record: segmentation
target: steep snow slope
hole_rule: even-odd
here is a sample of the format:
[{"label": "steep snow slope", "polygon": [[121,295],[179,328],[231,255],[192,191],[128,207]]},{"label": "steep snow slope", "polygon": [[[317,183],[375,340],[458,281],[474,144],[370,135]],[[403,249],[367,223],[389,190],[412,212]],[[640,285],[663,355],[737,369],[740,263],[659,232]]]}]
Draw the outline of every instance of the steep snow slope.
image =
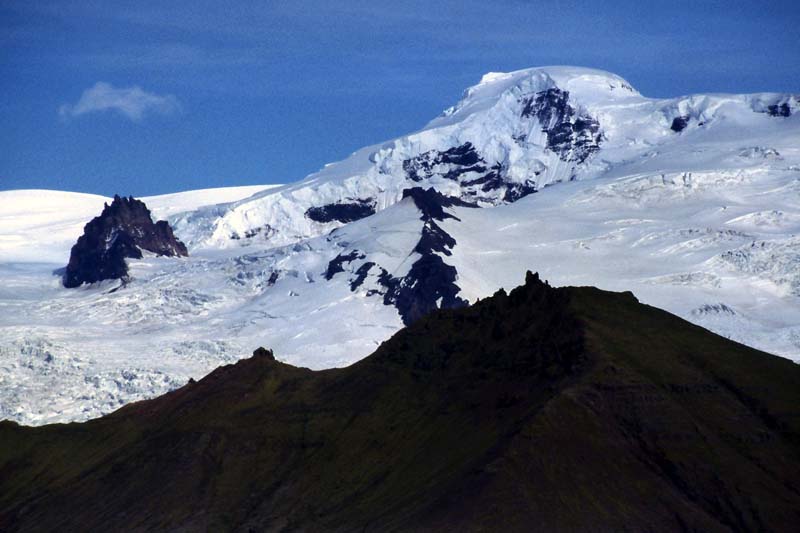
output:
[{"label": "steep snow slope", "polygon": [[105,198],[84,199],[99,206],[78,223],[78,208],[37,220],[24,209],[9,213],[12,197],[0,206],[0,416],[30,423],[84,419],[113,409],[125,402],[158,394],[266,345],[287,362],[318,368],[346,365],[366,355],[402,325],[436,306],[456,306],[517,283],[526,269],[537,270],[556,284],[589,284],[615,290],[633,290],[638,297],[729,337],[795,359],[800,359],[800,271],[797,250],[800,219],[800,125],[797,95],[696,95],[662,100],[646,99],[618,76],[589,69],[557,67],[487,75],[454,106],[416,133],[361,150],[300,182],[235,198],[203,193],[193,204],[145,198],[156,216],[169,218],[179,238],[191,246],[189,259],[151,258],[131,262],[132,283],[115,292],[116,284],[99,284],[70,291],[60,288],[52,270],[65,264],[70,244],[65,238],[98,212]]}]

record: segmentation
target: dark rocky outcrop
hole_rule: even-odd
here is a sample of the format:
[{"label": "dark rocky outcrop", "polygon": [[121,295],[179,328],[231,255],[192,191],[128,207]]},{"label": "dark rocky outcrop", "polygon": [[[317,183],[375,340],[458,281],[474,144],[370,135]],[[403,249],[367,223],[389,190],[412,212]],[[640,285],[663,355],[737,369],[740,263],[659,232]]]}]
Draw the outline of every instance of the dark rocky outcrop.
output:
[{"label": "dark rocky outcrop", "polygon": [[404,198],[412,198],[415,204],[421,211],[421,219],[424,223],[421,236],[413,251],[421,256],[412,266],[409,272],[403,278],[395,278],[383,271],[377,280],[385,287],[384,303],[397,307],[405,325],[411,324],[436,309],[449,309],[467,306],[469,302],[457,295],[461,290],[456,283],[458,276],[456,268],[445,263],[440,254],[448,256],[452,255],[451,249],[457,244],[454,238],[442,229],[436,222],[448,219],[460,220],[443,209],[454,206],[471,207],[475,206],[458,199],[445,196],[431,188],[426,190],[417,187],[403,191]]},{"label": "dark rocky outcrop", "polygon": [[333,203],[318,207],[311,207],[306,211],[305,216],[313,221],[321,223],[326,223],[335,221],[343,223],[347,223],[361,219],[375,214],[375,200],[368,198],[366,199],[357,199],[350,201]]},{"label": "dark rocky outcrop", "polygon": [[521,99],[523,117],[535,117],[538,121],[547,136],[547,148],[559,154],[562,160],[581,164],[599,149],[603,137],[598,120],[586,114],[579,114],[569,102],[569,92],[555,87]]},{"label": "dark rocky outcrop", "polygon": [[478,153],[470,141],[461,145],[442,151],[433,150],[422,153],[413,158],[403,161],[403,168],[410,180],[417,182],[427,179],[437,173],[433,168],[443,165],[449,166],[441,175],[447,179],[458,180],[461,175],[471,172],[485,172],[486,168],[484,159]]},{"label": "dark rocky outcrop", "polygon": [[268,240],[278,232],[268,224],[250,229],[245,232],[243,236],[236,232],[232,232],[230,235],[230,239],[234,240],[249,239],[260,237],[264,240]]},{"label": "dark rocky outcrop", "polygon": [[460,199],[442,194],[432,188],[424,189],[420,187],[414,187],[403,190],[402,195],[402,199],[411,198],[416,206],[421,212],[421,220],[425,221],[436,220],[442,221],[449,218],[459,220],[455,216],[445,211],[444,208],[455,207],[461,207],[476,208],[477,205]]},{"label": "dark rocky outcrop", "polygon": [[271,349],[267,349],[263,347],[260,347],[254,350],[252,354],[254,358],[263,358],[267,360],[274,361],[276,360],[273,352]]},{"label": "dark rocky outcrop", "polygon": [[787,117],[791,116],[791,108],[787,102],[782,102],[784,103],[769,105],[767,108],[767,112],[770,116],[777,117]]},{"label": "dark rocky outcrop", "polygon": [[[452,254],[451,250],[456,244],[456,240],[435,222],[458,218],[444,210],[454,206],[477,207],[462,200],[443,195],[432,188],[426,189],[415,187],[403,191],[403,198],[411,198],[421,213],[420,219],[424,222],[419,240],[412,251],[419,256],[405,276],[396,277],[375,263],[367,261],[359,267],[350,281],[350,289],[355,292],[363,283],[374,268],[377,283],[383,290],[370,290],[367,295],[382,294],[384,303],[396,307],[405,325],[410,324],[436,309],[456,308],[465,306],[469,303],[458,295],[461,289],[456,285],[457,275],[456,267],[446,264],[440,254],[447,256]],[[335,260],[338,271],[342,271],[340,263],[358,258],[357,251],[346,255],[340,254]],[[327,269],[331,272],[331,263]]]},{"label": "dark rocky outcrop", "polygon": [[[355,272],[355,277],[350,280],[350,290],[353,291],[357,290],[364,282],[368,275],[371,269],[377,265],[373,262],[367,261],[360,266]],[[386,272],[383,268],[379,269],[384,273]]]},{"label": "dark rocky outcrop", "polygon": [[508,185],[503,198],[505,202],[511,203],[525,197],[538,191],[535,182],[527,180],[523,183],[512,183]]},{"label": "dark rocky outcrop", "polygon": [[692,310],[691,313],[693,316],[716,315],[728,315],[733,316],[737,314],[732,308],[723,303],[719,303],[717,304],[704,304]]},{"label": "dark rocky outcrop", "polygon": [[168,222],[164,221],[153,222],[150,212],[143,202],[132,197],[123,197],[115,196],[110,206],[106,204],[100,216],[96,217],[84,227],[84,233],[72,248],[69,262],[62,277],[64,286],[70,288],[107,279],[124,279],[128,272],[126,258],[142,259],[142,249],[163,256],[188,256],[186,246],[176,238]]},{"label": "dark rocky outcrop", "polygon": [[671,124],[670,129],[677,133],[682,131],[688,126],[689,122],[690,116],[687,115],[683,116],[679,116],[674,118]]},{"label": "dark rocky outcrop", "polygon": [[[505,170],[501,164],[495,164],[487,173],[480,177],[469,180],[463,181],[461,185],[466,188],[472,187],[480,185],[480,192],[489,192],[504,188],[506,189],[502,197],[503,202],[512,203],[530,194],[537,192],[536,182],[529,179],[522,183],[507,181],[505,178]],[[476,196],[473,191],[467,190],[466,193],[467,197]]]},{"label": "dark rocky outcrop", "polygon": [[457,275],[456,268],[445,263],[441,257],[435,254],[429,254],[423,256],[413,264],[409,272],[403,278],[395,278],[382,269],[378,279],[379,283],[385,288],[384,297],[384,304],[396,306],[405,325],[410,325],[436,309],[449,309],[467,306],[469,302],[457,295],[462,290],[456,285]]},{"label": "dark rocky outcrop", "polygon": [[362,259],[366,256],[357,250],[353,250],[349,252],[340,254],[329,262],[324,276],[326,280],[331,280],[337,273],[344,272],[343,264],[350,263],[358,259]]},{"label": "dark rocky outcrop", "polygon": [[481,191],[486,192],[498,189],[506,184],[504,177],[504,170],[501,164],[494,164],[488,172],[478,177],[462,181],[461,185],[466,188],[478,185],[481,185]]},{"label": "dark rocky outcrop", "polygon": [[158,398],[131,404],[108,416],[80,424],[61,424],[32,428],[0,421],[0,530],[5,531],[609,531],[795,531],[800,520],[800,365],[724,339],[666,312],[639,303],[630,293],[611,293],[588,287],[553,288],[530,273],[524,286],[489,297],[467,308],[433,312],[391,337],[369,357],[349,367],[316,372],[283,364],[267,349]]},{"label": "dark rocky outcrop", "polygon": [[[484,201],[496,204],[498,200],[510,203],[536,191],[536,183],[532,180],[526,180],[523,184],[507,180],[506,171],[500,163],[495,163],[490,166],[469,141],[460,145],[444,151],[431,150],[403,162],[403,168],[409,180],[419,183],[435,176],[458,182],[462,188],[461,198],[473,202]],[[490,194],[499,190],[502,195]]]}]

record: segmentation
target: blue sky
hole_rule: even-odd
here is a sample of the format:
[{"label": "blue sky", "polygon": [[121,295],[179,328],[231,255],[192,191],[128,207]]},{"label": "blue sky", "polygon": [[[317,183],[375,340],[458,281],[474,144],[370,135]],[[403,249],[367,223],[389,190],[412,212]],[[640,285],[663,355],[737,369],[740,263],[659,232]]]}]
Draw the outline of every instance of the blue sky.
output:
[{"label": "blue sky", "polygon": [[449,106],[485,72],[513,70],[538,65],[569,64],[606,69],[623,76],[646,96],[671,96],[699,92],[800,92],[800,9],[797,2],[627,2],[425,1],[271,2],[141,1],[133,2],[5,1],[0,11],[0,189],[49,188],[106,194],[147,195],[206,187],[295,181],[359,148],[415,130]]}]

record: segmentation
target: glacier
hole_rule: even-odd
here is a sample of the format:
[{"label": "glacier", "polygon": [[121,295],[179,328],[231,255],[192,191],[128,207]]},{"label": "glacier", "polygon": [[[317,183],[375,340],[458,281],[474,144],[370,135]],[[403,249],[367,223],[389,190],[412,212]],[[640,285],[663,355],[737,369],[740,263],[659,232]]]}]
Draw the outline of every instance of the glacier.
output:
[{"label": "glacier", "polygon": [[[30,424],[84,420],[113,410],[126,403],[158,395],[267,345],[285,362],[317,369],[348,365],[366,356],[404,324],[394,292],[427,290],[444,272],[453,282],[444,293],[469,303],[517,283],[526,270],[535,270],[555,285],[592,285],[611,290],[631,290],[642,302],[660,307],[728,338],[800,361],[800,235],[800,96],[780,93],[694,95],[664,99],[647,98],[614,73],[575,67],[545,67],[486,75],[455,104],[417,132],[365,148],[297,182],[279,186],[230,187],[142,198],[157,218],[167,218],[190,252],[190,258],[145,257],[130,262],[131,280],[122,290],[115,281],[66,290],[57,275],[85,223],[101,211],[105,197],[55,191],[0,191],[0,417]],[[439,218],[429,217],[408,190],[433,190],[450,199]],[[436,297],[432,305],[446,305],[446,297]]]}]

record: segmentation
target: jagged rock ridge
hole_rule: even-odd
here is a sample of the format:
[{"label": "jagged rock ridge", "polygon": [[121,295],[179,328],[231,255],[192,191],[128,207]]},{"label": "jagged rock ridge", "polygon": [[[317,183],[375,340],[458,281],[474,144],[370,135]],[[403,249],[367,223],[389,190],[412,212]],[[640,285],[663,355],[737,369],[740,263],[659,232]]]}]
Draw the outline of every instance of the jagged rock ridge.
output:
[{"label": "jagged rock ridge", "polygon": [[143,202],[132,197],[122,197],[115,195],[111,205],[106,204],[101,214],[86,224],[83,234],[72,248],[69,262],[64,273],[63,282],[65,287],[72,288],[88,283],[111,279],[124,279],[128,273],[126,258],[141,259],[143,249],[161,256],[188,256],[187,247],[176,238],[168,222],[164,221],[153,222],[150,211]]}]

